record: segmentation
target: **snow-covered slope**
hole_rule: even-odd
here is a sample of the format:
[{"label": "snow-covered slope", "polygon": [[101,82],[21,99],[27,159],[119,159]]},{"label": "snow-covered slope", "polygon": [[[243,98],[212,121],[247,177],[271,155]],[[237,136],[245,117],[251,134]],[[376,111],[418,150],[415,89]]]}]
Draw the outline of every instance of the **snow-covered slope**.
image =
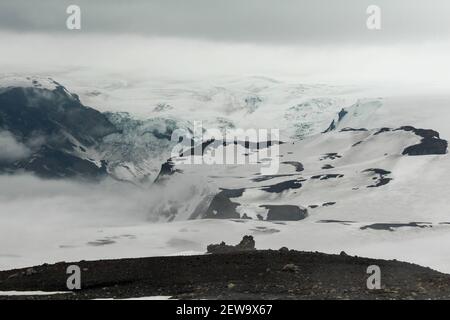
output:
[{"label": "snow-covered slope", "polygon": [[[224,240],[234,243],[245,234],[254,234],[259,248],[276,248],[283,246],[304,250],[318,250],[408,260],[448,271],[450,251],[438,245],[448,240],[447,194],[450,189],[450,161],[446,151],[450,131],[447,125],[449,97],[373,95],[351,89],[322,85],[304,85],[254,77],[206,82],[169,82],[138,90],[122,81],[101,84],[79,92],[80,98],[49,78],[2,79],[0,94],[4,99],[0,106],[0,126],[10,134],[1,137],[0,143],[19,144],[29,151],[15,153],[25,155],[13,169],[28,169],[25,165],[31,159],[39,159],[39,170],[58,172],[57,177],[70,177],[66,174],[86,161],[117,179],[114,183],[73,185],[71,181],[43,181],[23,175],[1,176],[3,185],[0,197],[0,269],[61,260],[93,259],[203,252],[207,244]],[[213,151],[235,149],[245,158],[260,154],[260,164],[231,165],[181,164],[188,158],[185,154],[170,158],[174,144],[170,138],[175,129],[191,129],[194,121],[203,121],[204,128],[280,129],[280,143],[261,150],[241,143],[212,143],[205,146],[204,155],[211,158]],[[279,163],[279,171],[270,175],[261,175],[261,167],[269,161]],[[43,129],[62,139],[33,140],[33,132]],[[18,110],[25,110],[27,125],[18,123]],[[74,108],[87,115],[81,121],[71,113]],[[98,112],[83,105],[92,105],[104,112]],[[128,102],[134,107],[128,111]]]},{"label": "snow-covered slope", "polygon": [[283,130],[282,134],[286,139],[299,138],[325,130],[335,115],[341,108],[350,106],[357,101],[361,93],[354,88],[317,84],[305,84],[266,77],[250,76],[240,77],[220,77],[186,81],[155,80],[151,81],[128,81],[117,79],[111,79],[87,85],[73,84],[73,88],[80,96],[84,103],[95,106],[102,111],[115,112],[128,111],[132,116],[142,120],[156,118],[182,119],[189,122],[202,121],[205,128],[271,128],[276,127]]},{"label": "snow-covered slope", "polygon": [[5,76],[0,78],[0,93],[14,88],[32,88],[52,91],[56,89],[61,86],[60,84],[49,77],[35,76],[9,76]]},{"label": "snow-covered slope", "polygon": [[[184,164],[175,165],[172,174],[162,181],[170,191],[171,186],[178,185],[177,179],[189,180],[202,179],[205,193],[208,185],[209,196],[205,197],[208,204],[200,203],[190,214],[184,213],[179,216],[168,208],[166,212],[172,212],[171,219],[202,218],[248,218],[264,220],[344,220],[367,222],[402,222],[425,221],[446,222],[446,215],[442,210],[444,199],[435,199],[440,190],[448,190],[450,185],[443,180],[436,183],[432,177],[448,165],[447,142],[439,137],[438,133],[431,130],[418,130],[412,127],[364,129],[344,129],[316,135],[302,140],[281,144],[271,161],[279,161],[279,171],[272,175],[261,175],[260,171],[262,164],[232,165]],[[224,149],[223,153],[232,152],[232,146],[220,146],[216,148],[206,148],[204,158],[210,156],[213,150]],[[404,192],[409,189],[415,194],[414,203],[421,204],[412,206],[406,203]],[[245,157],[250,157],[252,152],[240,145],[238,151]],[[186,157],[172,158],[172,163],[181,163]],[[435,192],[431,188],[426,182],[435,185]],[[386,199],[392,199],[387,205]],[[427,213],[424,219],[425,205]],[[408,212],[404,213],[406,207]]]}]

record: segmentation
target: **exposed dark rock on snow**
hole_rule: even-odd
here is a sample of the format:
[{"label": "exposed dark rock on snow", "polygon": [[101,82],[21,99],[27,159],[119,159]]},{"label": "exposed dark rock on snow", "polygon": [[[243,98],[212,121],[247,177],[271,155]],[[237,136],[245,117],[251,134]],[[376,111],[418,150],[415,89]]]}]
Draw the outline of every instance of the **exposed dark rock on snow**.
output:
[{"label": "exposed dark rock on snow", "polygon": [[360,141],[355,143],[351,146],[354,147],[362,143],[364,141]]},{"label": "exposed dark rock on snow", "polygon": [[391,174],[391,172],[383,169],[373,168],[370,169],[367,169],[362,172],[367,172],[372,173],[376,175],[378,175],[373,178],[376,180],[375,184],[367,186],[367,188],[379,187],[388,184],[393,179],[385,176]]},{"label": "exposed dark rock on snow", "polygon": [[163,181],[166,177],[173,175],[175,173],[181,173],[182,171],[183,170],[176,169],[172,159],[168,159],[166,162],[161,165],[161,168],[159,173],[155,180],[155,184],[156,183]]},{"label": "exposed dark rock on snow", "polygon": [[252,236],[248,235],[244,236],[240,243],[234,246],[232,245],[226,245],[225,241],[220,243],[221,244],[211,244],[207,246],[207,251],[208,253],[219,254],[223,254],[239,252],[253,251],[256,250],[255,246],[255,242]]},{"label": "exposed dark rock on snow", "polygon": [[245,191],[247,189],[243,188],[239,188],[241,189],[221,189],[221,193],[225,195],[226,197],[233,198],[241,197]]},{"label": "exposed dark rock on snow", "polygon": [[384,128],[380,128],[376,133],[375,131],[374,135],[382,134],[380,133],[388,132],[392,130],[391,128],[383,127]]},{"label": "exposed dark rock on snow", "polygon": [[263,205],[259,206],[268,209],[267,218],[266,220],[295,221],[301,220],[307,217],[307,210],[294,205]]},{"label": "exposed dark rock on snow", "polygon": [[448,142],[446,140],[440,139],[438,132],[433,130],[427,129],[419,129],[409,126],[404,126],[395,130],[401,130],[414,132],[414,133],[422,138],[421,143],[405,148],[402,153],[404,155],[409,155],[413,156],[422,155],[445,154],[447,153]]},{"label": "exposed dark rock on snow", "polygon": [[332,169],[335,167],[329,164],[324,164],[326,165],[322,166],[322,169],[326,170],[328,169]]},{"label": "exposed dark rock on snow", "polygon": [[[393,129],[386,127],[381,128],[373,134],[374,136],[378,135],[382,133],[402,130],[405,131],[412,132],[422,138],[421,142],[419,144],[407,147],[403,150],[402,154],[414,156],[421,155],[443,154],[447,153],[448,142],[444,139],[440,139],[438,132],[430,129],[423,129],[417,128],[410,126],[404,126],[396,129]],[[363,128],[356,129],[354,128],[345,128],[340,130],[340,132],[351,131],[367,131],[367,129]],[[330,126],[325,132],[327,132],[335,129],[336,125],[333,120]],[[346,113],[342,113],[339,117],[340,120],[345,116]],[[355,146],[361,143],[363,141],[359,141],[352,146]]]},{"label": "exposed dark rock on snow", "polygon": [[236,141],[236,140],[232,142],[224,141],[223,144],[224,146],[232,144],[236,145],[240,145],[250,150],[259,150],[271,147],[272,146],[278,144],[282,144],[285,142],[279,141],[271,141],[273,140],[257,142],[245,141]]},{"label": "exposed dark rock on snow", "polygon": [[250,151],[255,151],[264,149],[269,148],[274,145],[279,145],[285,143],[281,141],[272,141],[272,140],[257,142],[237,140],[232,141],[228,141],[212,139],[207,140],[201,143],[202,144],[195,145],[195,141],[191,139],[191,148],[188,149],[180,153],[180,156],[204,155],[205,151],[209,149],[215,149],[220,146],[239,145]]},{"label": "exposed dark rock on snow", "polygon": [[294,166],[296,172],[302,172],[304,169],[304,167],[302,163],[295,161],[285,161],[281,163],[284,164],[288,164]]},{"label": "exposed dark rock on snow", "polygon": [[342,174],[323,174],[321,175],[316,175],[311,177],[311,179],[316,180],[326,180],[330,179],[341,178],[345,176]]},{"label": "exposed dark rock on snow", "polygon": [[422,228],[431,227],[433,226],[429,223],[417,222],[412,222],[408,223],[377,223],[369,225],[363,226],[359,229],[363,230],[368,229],[378,230],[395,231],[395,229],[405,227],[413,227]]},{"label": "exposed dark rock on snow", "polygon": [[329,159],[330,160],[334,160],[338,158],[339,158],[343,157],[337,153],[327,153],[323,155],[322,155],[320,159],[319,160],[321,161]]},{"label": "exposed dark rock on snow", "polygon": [[391,172],[383,169],[375,168],[370,168],[372,169],[367,169],[362,172],[372,172],[379,175],[387,175],[391,174]]},{"label": "exposed dark rock on snow", "polygon": [[348,114],[348,110],[347,112],[343,107],[339,112],[337,121],[336,123],[334,119],[329,126],[324,132],[325,133],[329,132],[336,129],[337,124]]},{"label": "exposed dark rock on snow", "polygon": [[318,205],[309,205],[308,207],[312,209],[314,209],[320,206]]},{"label": "exposed dark rock on snow", "polygon": [[66,152],[46,146],[43,146],[34,154],[32,159],[26,159],[17,161],[7,168],[14,168],[14,170],[23,170],[34,173],[40,177],[45,178],[70,178],[75,177],[89,180],[104,177],[107,175],[106,162],[101,160],[101,166],[99,167],[91,161],[85,160]]},{"label": "exposed dark rock on snow", "polygon": [[[279,174],[277,175],[260,175],[260,176],[250,179],[254,182],[261,182],[273,179],[275,178],[284,177],[296,176],[296,174]],[[259,173],[257,174],[259,175]]]},{"label": "exposed dark rock on snow", "polygon": [[222,189],[219,193],[215,195],[208,208],[204,214],[203,213],[203,218],[208,218],[227,219],[231,218],[233,219],[237,219],[241,218],[239,213],[235,209],[241,204],[231,201],[230,198],[234,198],[241,197],[245,189]]},{"label": "exposed dark rock on snow", "polygon": [[448,143],[446,140],[440,139],[439,134],[436,130],[416,128],[412,126],[403,126],[396,129],[394,129],[383,127],[373,134],[376,135],[386,132],[395,131],[404,131],[411,132],[422,138],[420,143],[415,145],[409,146],[404,149],[402,153],[404,155],[418,156],[421,155],[446,154],[447,152]]},{"label": "exposed dark rock on snow", "polygon": [[331,206],[336,204],[336,202],[325,202],[327,203],[323,203],[322,206],[324,207]]},{"label": "exposed dark rock on snow", "polygon": [[364,132],[369,130],[365,128],[353,128],[347,127],[342,129],[341,128],[340,132],[350,132],[354,131],[359,132],[357,131],[361,132]]},{"label": "exposed dark rock on snow", "polygon": [[336,223],[345,225],[349,225],[353,223],[355,223],[355,221],[336,220],[320,220],[316,222],[321,223]]},{"label": "exposed dark rock on snow", "polygon": [[396,129],[393,131],[397,131],[404,130],[402,131],[412,132],[417,135],[423,138],[439,138],[439,134],[437,131],[429,129],[426,129],[416,128],[412,126],[403,126],[401,127]]},{"label": "exposed dark rock on snow", "polygon": [[302,183],[300,183],[306,180],[301,179],[299,180],[289,180],[278,183],[273,185],[267,186],[262,187],[261,190],[272,193],[280,193],[287,190],[294,189],[298,189],[302,187]]}]

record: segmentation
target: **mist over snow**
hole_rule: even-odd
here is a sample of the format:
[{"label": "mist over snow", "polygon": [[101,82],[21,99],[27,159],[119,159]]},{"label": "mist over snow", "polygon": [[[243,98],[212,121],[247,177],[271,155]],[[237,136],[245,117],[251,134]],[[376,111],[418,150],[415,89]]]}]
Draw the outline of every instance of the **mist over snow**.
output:
[{"label": "mist over snow", "polygon": [[1,201],[0,201],[2,224],[8,221],[19,224],[30,217],[44,223],[57,224],[61,223],[61,227],[81,224],[112,223],[141,220],[145,220],[149,211],[149,195],[147,190],[143,190],[130,184],[125,185],[111,180],[107,180],[100,183],[90,183],[61,180],[46,180],[29,175],[24,174],[20,175],[4,175],[0,176]]},{"label": "mist over snow", "polygon": [[0,217],[2,226],[29,224],[33,221],[56,228],[66,228],[84,226],[108,226],[155,222],[160,218],[157,211],[158,205],[167,202],[186,201],[198,191],[193,186],[198,184],[194,178],[166,189],[156,184],[143,185],[137,186],[130,183],[124,183],[107,178],[98,183],[72,180],[57,180],[43,179],[27,174],[19,174],[17,175],[0,175]]}]

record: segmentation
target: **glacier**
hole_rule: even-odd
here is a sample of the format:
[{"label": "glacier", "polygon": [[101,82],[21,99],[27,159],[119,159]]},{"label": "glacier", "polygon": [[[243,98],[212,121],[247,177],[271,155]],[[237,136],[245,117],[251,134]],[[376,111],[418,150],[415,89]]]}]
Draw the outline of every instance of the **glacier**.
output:
[{"label": "glacier", "polygon": [[[33,146],[31,160],[39,159],[39,168],[26,161],[5,164],[1,177],[0,210],[0,268],[5,269],[56,261],[162,255],[203,253],[207,244],[220,241],[235,242],[245,234],[253,234],[259,248],[277,248],[287,245],[293,249],[334,253],[344,250],[348,253],[379,258],[394,258],[414,262],[448,272],[449,250],[440,244],[448,241],[450,221],[446,212],[450,163],[448,159],[446,138],[450,135],[445,119],[450,98],[421,93],[397,94],[388,89],[385,95],[367,90],[318,84],[301,84],[262,77],[225,78],[215,81],[165,82],[150,88],[135,87],[119,80],[114,81],[117,85],[92,86],[96,89],[70,90],[49,78],[28,76],[4,78],[0,82],[0,96],[6,97],[14,88],[33,93],[33,99],[19,107],[26,109],[56,98],[67,109],[73,104],[89,117],[76,124],[59,117],[58,104],[45,106],[51,130],[59,139],[50,139],[47,133],[38,145],[32,145],[32,133],[8,120],[17,110],[0,105],[0,127],[28,146]],[[279,159],[280,171],[274,176],[261,176],[258,165],[175,165],[162,180],[157,179],[170,157],[175,142],[170,137],[175,130],[192,128],[194,121],[200,121],[208,128],[278,128],[282,132]],[[88,176],[97,171],[102,173],[100,181],[78,181],[76,173]],[[237,151],[245,156],[250,150],[238,144]],[[59,174],[37,178],[42,172]],[[70,170],[59,165],[68,161]],[[95,115],[96,122],[84,121]],[[206,157],[214,150],[205,148]]]}]

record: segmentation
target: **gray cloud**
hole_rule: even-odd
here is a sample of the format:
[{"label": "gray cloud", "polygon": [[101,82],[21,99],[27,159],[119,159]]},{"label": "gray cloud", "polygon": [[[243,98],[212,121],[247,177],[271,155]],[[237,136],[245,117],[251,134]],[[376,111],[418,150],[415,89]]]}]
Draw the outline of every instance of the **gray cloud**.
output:
[{"label": "gray cloud", "polygon": [[121,226],[149,221],[156,221],[160,218],[164,218],[162,213],[174,206],[182,213],[183,206],[193,210],[189,205],[196,198],[201,199],[206,195],[202,192],[205,181],[193,179],[189,177],[181,177],[175,182],[170,182],[166,185],[144,184],[137,186],[130,183],[117,181],[111,178],[106,178],[99,182],[90,183],[67,179],[42,179],[30,174],[25,173],[13,175],[0,174],[0,226],[10,219],[14,224],[24,219],[30,221],[30,219],[48,225],[55,222],[58,227],[81,225],[114,225]]},{"label": "gray cloud", "polygon": [[[431,2],[420,0],[348,0],[344,1],[326,0],[189,0],[137,0],[130,2],[115,0],[77,0],[43,0],[36,4],[26,0],[0,2],[0,29],[22,31],[71,32],[65,29],[66,9],[69,4],[78,4],[82,10],[82,32],[128,33],[156,36],[199,38],[211,40],[251,42],[286,43],[325,42],[391,42],[418,41],[448,37],[450,33],[450,24],[447,16],[450,12],[450,3],[446,0],[435,0]],[[371,4],[378,4],[382,10],[382,31],[370,31],[366,29],[366,8]]]},{"label": "gray cloud", "polygon": [[21,159],[26,158],[32,152],[29,148],[20,142],[16,140],[10,132],[6,131],[0,131],[0,162],[10,162]]}]

